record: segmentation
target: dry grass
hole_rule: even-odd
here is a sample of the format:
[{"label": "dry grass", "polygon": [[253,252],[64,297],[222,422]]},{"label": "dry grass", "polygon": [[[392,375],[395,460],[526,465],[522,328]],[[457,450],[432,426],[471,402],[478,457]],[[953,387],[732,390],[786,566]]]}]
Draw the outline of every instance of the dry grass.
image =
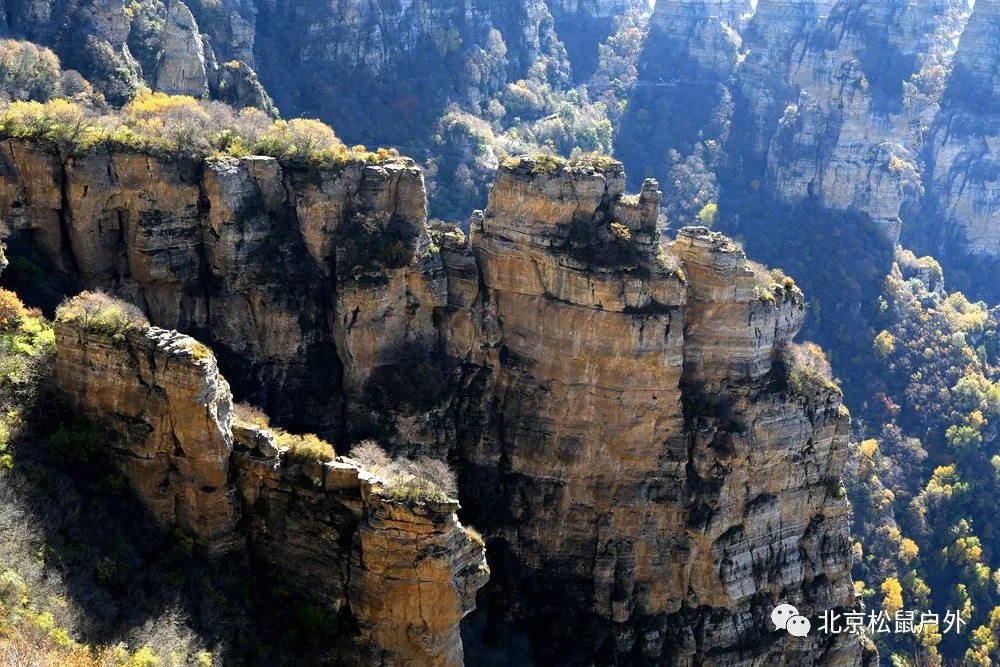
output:
[{"label": "dry grass", "polygon": [[63,302],[56,310],[56,320],[65,323],[72,323],[88,331],[109,335],[117,340],[121,340],[128,331],[149,327],[149,321],[139,308],[100,291],[85,291]]},{"label": "dry grass", "polygon": [[336,453],[332,445],[313,434],[297,435],[278,430],[276,434],[278,443],[281,448],[287,448],[289,457],[294,461],[305,462],[326,462],[331,461],[336,457]]},{"label": "dry grass", "polygon": [[234,404],[234,411],[236,418],[240,421],[265,429],[270,428],[270,421],[268,415],[258,407],[243,403]]},{"label": "dry grass", "polygon": [[393,459],[375,441],[367,440],[355,445],[351,450],[350,456],[368,470],[386,479],[385,488],[389,495],[396,499],[415,503],[431,501],[443,502],[454,498],[457,493],[457,480],[455,474],[445,462],[427,457],[412,459],[401,458]]}]

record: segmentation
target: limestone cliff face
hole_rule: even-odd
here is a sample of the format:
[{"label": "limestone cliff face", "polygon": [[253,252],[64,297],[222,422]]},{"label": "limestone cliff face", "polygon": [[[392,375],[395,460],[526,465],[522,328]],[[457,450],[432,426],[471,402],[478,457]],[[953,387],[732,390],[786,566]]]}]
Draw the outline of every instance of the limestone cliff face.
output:
[{"label": "limestone cliff face", "polygon": [[[108,289],[142,306],[157,325],[199,333],[218,351],[223,369],[240,389],[239,396],[264,406],[282,423],[336,437],[349,431],[349,414],[357,417],[352,433],[359,439],[378,427],[394,437],[396,423],[376,424],[380,405],[366,381],[381,368],[383,381],[393,374],[393,365],[409,360],[411,343],[427,351],[435,348],[434,310],[446,304],[447,293],[440,256],[429,251],[423,174],[406,158],[379,165],[353,164],[336,171],[320,172],[284,167],[270,157],[200,163],[161,160],[137,154],[95,152],[62,164],[51,152],[17,142],[8,142],[2,164],[0,209],[9,230],[29,237],[56,268],[76,275],[85,287]],[[399,425],[415,443],[435,442],[438,436],[418,417],[398,416]],[[429,403],[423,413],[439,407]]]},{"label": "limestone cliff face", "polygon": [[213,356],[202,356],[195,339],[155,327],[128,333],[122,342],[105,334],[90,332],[74,324],[57,323],[60,354],[56,383],[75,411],[96,423],[106,422],[115,432],[113,456],[116,464],[158,521],[187,531],[215,552],[232,548],[237,514],[228,480],[233,439],[232,432],[232,398],[228,384],[220,374]]},{"label": "limestone cliff face", "polygon": [[341,656],[341,664],[463,665],[459,622],[475,608],[475,594],[488,578],[482,543],[470,535],[457,520],[458,502],[413,503],[395,500],[385,494],[382,481],[346,458],[327,462],[295,459],[270,431],[233,419],[231,394],[211,352],[188,336],[147,326],[114,338],[73,321],[58,323],[56,379],[61,394],[78,413],[108,430],[108,453],[157,521],[189,532],[199,544],[220,555],[247,550],[251,558],[269,566],[294,589],[354,619],[359,630]]},{"label": "limestone cliff face", "polygon": [[1000,29],[1000,3],[988,1],[976,4],[961,39],[942,108],[934,127],[931,140],[931,164],[928,170],[930,195],[928,205],[944,219],[936,221],[942,227],[935,236],[942,245],[951,241],[967,253],[1000,256],[1000,228],[994,219],[1000,207],[1000,181],[997,176],[998,161],[996,148],[1000,135],[1000,122],[995,103],[1000,93],[1000,59],[994,46],[996,30]]},{"label": "limestone cliff face", "polygon": [[[115,104],[122,104],[132,97],[143,82],[154,90],[223,100],[237,107],[254,106],[270,113],[274,112],[273,102],[260,83],[253,68],[252,49],[226,49],[224,59],[217,56],[215,43],[204,35],[188,4],[180,0],[125,5],[117,0],[89,0],[82,2],[65,3],[54,0],[33,0],[29,2],[11,4],[0,25],[3,34],[40,43],[53,49],[59,56],[65,69],[77,69]],[[225,20],[229,27],[227,45],[244,43],[246,31],[241,31],[236,15]]]},{"label": "limestone cliff face", "polygon": [[[487,209],[472,216],[471,244],[458,229],[427,226],[421,173],[405,158],[309,172],[262,157],[191,164],[135,155],[95,153],[63,163],[37,146],[7,141],[0,176],[0,214],[8,228],[89,287],[105,287],[141,306],[155,324],[205,333],[237,392],[267,407],[285,423],[327,432],[339,444],[374,434],[393,450],[449,458],[459,468],[463,517],[486,531],[494,583],[482,594],[497,626],[528,623],[541,661],[639,659],[658,664],[683,664],[709,654],[719,664],[859,664],[860,648],[845,637],[801,643],[760,623],[780,599],[810,614],[853,604],[846,501],[838,492],[850,423],[837,392],[820,382],[791,388],[788,351],[804,317],[803,295],[792,285],[777,285],[727,239],[702,228],[684,229],[670,246],[661,248],[656,224],[662,196],[653,180],[628,197],[622,164],[606,159],[569,165],[545,159],[511,161],[501,168]],[[296,563],[284,576],[292,586],[353,610],[379,649],[402,655],[418,650],[450,662],[459,645],[455,627],[481,583],[480,555],[450,517],[455,506],[405,513],[346,461],[323,465],[288,462],[271,435],[238,424],[228,466],[251,553],[275,567]],[[73,394],[94,378],[141,376],[132,358],[111,345],[81,345],[60,328],[61,363]],[[145,333],[126,340],[165,368],[162,353]],[[411,628],[403,619],[432,606],[441,616]],[[181,468],[176,450],[155,449],[157,465]],[[223,484],[189,502],[232,497]],[[161,511],[164,522],[199,513]],[[203,512],[225,529],[231,515]],[[115,413],[96,397],[91,410]],[[403,598],[406,604],[387,605],[384,596]],[[215,535],[213,523],[195,534]]]},{"label": "limestone cliff face", "polygon": [[[905,201],[916,203],[922,194],[920,153],[924,134],[935,113],[940,92],[921,95],[911,79],[921,74],[919,60],[928,61],[928,49],[942,49],[941,60],[949,58],[947,42],[949,27],[941,28],[944,13],[958,11],[958,5],[937,2],[915,3],[900,2],[860,3],[841,0],[828,8],[828,14],[794,40],[782,76],[797,97],[788,100],[767,153],[767,179],[780,200],[790,203],[809,198],[826,207],[866,213],[892,242],[898,241],[901,226],[900,211]],[[756,18],[758,33],[771,28]]]},{"label": "limestone cliff face", "polygon": [[163,32],[162,60],[155,74],[156,89],[171,94],[182,94],[197,97],[207,97],[209,92],[204,47],[198,30],[198,26],[189,8],[179,0],[171,0],[167,5],[167,12]]},{"label": "limestone cliff face", "polygon": [[659,252],[655,243],[655,184],[648,183],[636,211],[623,201],[624,175],[619,166],[540,174],[524,165],[501,170],[485,214],[473,220],[472,247],[481,268],[489,345],[482,360],[491,403],[466,415],[481,426],[460,435],[468,512],[489,527],[489,553],[508,568],[494,567],[495,594],[519,616],[552,624],[544,638],[553,655],[631,656],[659,664],[684,664],[710,654],[715,664],[860,664],[860,647],[847,641],[795,643],[753,623],[778,598],[791,598],[811,615],[826,607],[853,606],[846,501],[834,492],[846,455],[849,421],[836,393],[822,389],[799,396],[783,388],[775,361],[802,324],[804,310],[801,292],[761,286],[742,252],[723,237],[703,229],[685,229],[671,246]]}]

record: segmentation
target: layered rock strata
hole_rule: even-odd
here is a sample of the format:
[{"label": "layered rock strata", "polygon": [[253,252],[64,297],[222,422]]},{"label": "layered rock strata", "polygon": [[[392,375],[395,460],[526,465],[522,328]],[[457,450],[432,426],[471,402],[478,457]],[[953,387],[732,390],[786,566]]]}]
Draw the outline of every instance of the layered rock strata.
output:
[{"label": "layered rock strata", "polygon": [[[959,3],[936,2],[918,3],[899,2],[867,3],[842,0],[818,11],[817,22],[800,24],[780,75],[794,96],[788,98],[767,152],[767,180],[780,200],[791,204],[808,198],[829,209],[859,211],[875,222],[890,241],[898,241],[902,223],[900,214],[905,203],[916,204],[923,193],[921,152],[923,140],[938,108],[941,89],[927,79],[931,70],[946,68],[955,49],[951,43],[964,18]],[[774,28],[758,15],[756,33],[765,35]],[[751,53],[758,44],[749,43]]]},{"label": "layered rock strata", "polygon": [[1000,207],[1000,165],[997,149],[1000,138],[1000,116],[996,111],[996,102],[1000,93],[1000,58],[995,49],[995,35],[1000,26],[1000,3],[988,0],[976,3],[961,39],[941,111],[936,121],[931,140],[931,163],[928,170],[930,185],[928,208],[944,219],[933,222],[944,227],[934,235],[941,245],[957,246],[959,256],[964,252],[981,255],[1000,256],[1000,227],[995,220]]},{"label": "layered rock strata", "polygon": [[75,411],[107,430],[107,452],[156,521],[188,531],[199,544],[220,555],[247,549],[252,558],[268,564],[292,589],[354,619],[360,630],[344,660],[361,664],[463,665],[459,623],[475,606],[475,594],[488,578],[483,547],[457,520],[458,502],[402,502],[384,493],[383,481],[346,458],[329,461],[302,459],[284,447],[270,430],[233,420],[232,398],[210,350],[190,337],[157,328],[139,328],[117,336],[88,329],[84,322],[57,322],[56,384]]},{"label": "layered rock strata", "polygon": [[[724,237],[700,228],[685,229],[668,247],[660,247],[656,225],[662,194],[650,179],[637,195],[626,195],[623,165],[607,158],[568,164],[549,158],[512,160],[502,165],[486,210],[472,215],[470,243],[458,229],[436,226],[428,231],[420,171],[404,159],[309,173],[262,157],[195,165],[98,152],[62,165],[36,147],[9,141],[0,178],[0,215],[54,262],[91,285],[111,289],[141,305],[156,324],[197,323],[236,371],[244,392],[276,404],[300,424],[334,425],[338,444],[375,432],[392,450],[447,456],[459,467],[463,517],[485,529],[493,578],[482,594],[496,627],[527,622],[541,662],[636,659],[657,664],[686,664],[711,657],[715,664],[860,664],[860,647],[845,636],[799,641],[760,622],[780,600],[814,617],[824,609],[853,606],[846,502],[839,490],[850,422],[836,389],[823,382],[789,383],[792,341],[804,318],[803,295],[789,281],[778,284]],[[335,467],[291,466],[313,484],[309,492],[272,473],[275,446],[265,437],[238,435],[234,457],[241,508],[264,506],[247,538],[261,558],[305,563],[291,579],[304,590],[359,585],[367,579],[324,565],[316,550],[387,549],[383,577],[395,582],[411,560],[404,546],[425,528],[410,528],[397,545],[375,526],[396,526],[395,509],[371,505],[357,519],[357,502],[309,495],[342,475]],[[432,543],[449,555],[425,581],[446,581],[449,564],[475,560],[443,527]],[[313,539],[350,515],[359,523],[350,542]],[[404,645],[400,624],[371,622],[380,645]],[[395,613],[377,598],[354,598],[374,617]],[[468,606],[468,597],[441,612],[451,619]],[[302,508],[326,506],[321,518]]]},{"label": "layered rock strata", "polygon": [[[77,275],[84,287],[109,289],[141,306],[158,325],[192,332],[207,340],[220,356],[222,369],[238,388],[238,398],[260,404],[282,424],[335,437],[346,435],[348,414],[372,416],[370,425],[358,424],[357,438],[370,435],[376,426],[394,435],[394,424],[374,424],[381,401],[367,381],[373,372],[391,377],[395,364],[409,359],[411,343],[432,350],[438,335],[433,323],[434,310],[445,305],[447,293],[440,257],[432,252],[424,228],[426,209],[422,172],[408,159],[393,159],[379,165],[355,163],[325,173],[283,166],[273,159],[256,157],[203,163],[159,159],[145,155],[98,151],[62,163],[52,152],[19,142],[8,142],[0,159],[0,211],[8,230],[29,238],[55,269]],[[417,422],[402,424],[415,442],[433,442],[437,437]]]},{"label": "layered rock strata", "polygon": [[[860,648],[848,640],[817,638],[810,642],[789,641],[757,623],[778,599],[792,599],[807,614],[852,605],[847,502],[837,488],[847,453],[849,421],[836,390],[821,387],[798,395],[787,387],[777,360],[804,320],[803,298],[796,288],[772,286],[728,239],[701,228],[684,229],[668,249],[655,243],[656,184],[647,183],[636,205],[625,199],[621,165],[539,173],[526,164],[501,170],[486,212],[473,220],[472,247],[481,270],[490,339],[484,364],[489,405],[466,416],[480,427],[464,433],[459,442],[469,514],[488,520],[490,556],[517,569],[496,568],[492,592],[516,610],[512,615],[551,623],[556,640],[545,659],[582,659],[582,655],[639,659],[656,664],[691,664],[710,656],[714,664],[859,664]],[[573,630],[588,627],[586,640]]]}]

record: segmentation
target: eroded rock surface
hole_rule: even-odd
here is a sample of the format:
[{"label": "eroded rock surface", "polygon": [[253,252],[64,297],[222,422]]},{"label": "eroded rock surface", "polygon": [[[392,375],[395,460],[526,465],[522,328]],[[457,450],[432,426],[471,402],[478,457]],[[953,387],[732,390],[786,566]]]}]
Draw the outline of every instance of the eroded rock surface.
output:
[{"label": "eroded rock surface", "polygon": [[[491,402],[469,416],[483,428],[466,431],[460,441],[470,515],[489,517],[489,552],[499,563],[516,562],[517,569],[496,567],[492,591],[519,616],[550,624],[548,657],[631,656],[655,663],[682,664],[712,654],[714,664],[860,664],[860,646],[841,639],[801,645],[757,624],[777,600],[789,598],[808,614],[853,605],[846,502],[837,482],[847,454],[849,419],[836,391],[822,387],[798,395],[784,384],[777,360],[805,319],[802,295],[793,287],[773,287],[750,268],[742,251],[725,238],[702,228],[687,228],[663,251],[654,243],[656,199],[647,195],[633,216],[622,197],[625,178],[619,165],[540,175],[523,166],[501,170],[485,214],[473,221],[472,244],[484,282],[486,322],[494,323],[483,366]],[[588,627],[586,640],[573,630]]]},{"label": "eroded rock surface", "polygon": [[[760,624],[778,601],[792,602],[808,615],[853,605],[846,501],[839,489],[850,423],[838,391],[822,379],[792,383],[791,346],[805,315],[802,292],[755,267],[731,241],[704,228],[685,228],[670,245],[661,246],[656,225],[662,194],[650,179],[637,195],[626,195],[624,167],[609,158],[566,164],[547,158],[513,160],[502,166],[486,210],[472,215],[471,242],[454,227],[427,228],[421,173],[406,159],[309,172],[261,157],[200,165],[97,152],[64,164],[34,146],[9,141],[0,178],[0,215],[54,263],[94,287],[106,287],[142,306],[157,325],[202,330],[238,378],[233,385],[277,411],[278,419],[329,431],[339,448],[374,433],[394,451],[448,457],[459,469],[464,518],[484,530],[493,576],[481,596],[496,627],[528,627],[539,661],[639,659],[657,664],[688,664],[710,654],[716,664],[860,665],[861,647],[845,635],[800,642]],[[296,563],[286,577],[298,590],[320,592],[332,606],[349,601],[377,649],[405,655],[418,651],[447,663],[461,650],[456,627],[481,583],[478,553],[451,518],[455,508],[408,514],[371,496],[363,476],[349,466],[287,464],[268,434],[238,428],[232,461],[241,511],[257,507],[246,537],[252,553],[273,564]],[[437,610],[418,631],[403,623],[423,603]],[[408,601],[387,607],[384,595]]]},{"label": "eroded rock surface", "polygon": [[354,619],[359,631],[340,659],[347,664],[399,664],[457,666],[464,664],[459,622],[475,608],[475,593],[489,577],[482,543],[457,522],[458,502],[401,502],[384,493],[384,481],[349,460],[303,460],[282,447],[272,431],[233,419],[232,397],[211,351],[187,335],[143,326],[114,336],[73,321],[57,323],[56,384],[72,409],[108,431],[107,452],[157,522],[182,529],[214,554],[234,556],[246,550],[252,559],[268,564],[290,587]]}]

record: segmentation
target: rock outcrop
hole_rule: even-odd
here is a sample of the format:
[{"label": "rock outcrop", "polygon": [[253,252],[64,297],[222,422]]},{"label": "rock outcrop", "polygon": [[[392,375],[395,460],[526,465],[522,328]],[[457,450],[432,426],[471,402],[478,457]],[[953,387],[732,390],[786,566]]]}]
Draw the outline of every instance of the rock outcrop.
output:
[{"label": "rock outcrop", "polygon": [[957,247],[959,257],[964,253],[1000,256],[1000,226],[996,222],[996,215],[1000,208],[1000,180],[997,176],[1000,162],[997,157],[997,147],[1000,140],[1000,116],[995,109],[1000,91],[1000,57],[994,47],[996,31],[1000,28],[1000,3],[988,1],[976,4],[961,39],[941,110],[932,133],[931,162],[928,169],[929,189],[927,207],[944,219],[933,221],[942,228],[932,234],[940,248],[949,244]]},{"label": "rock outcrop", "polygon": [[107,423],[116,437],[112,440],[114,462],[158,521],[181,528],[214,552],[224,552],[234,547],[237,512],[229,482],[230,456],[233,446],[231,392],[210,353],[192,338],[170,331],[153,328],[128,332],[121,341],[107,334],[89,331],[79,323],[57,323],[59,351],[56,383],[74,411],[95,423]]},{"label": "rock outcrop", "polygon": [[83,318],[57,322],[56,382],[62,395],[79,414],[108,430],[107,453],[157,521],[189,532],[197,543],[220,555],[248,550],[250,557],[267,564],[293,589],[353,618],[359,629],[342,661],[353,664],[463,665],[460,620],[475,608],[475,593],[489,577],[482,544],[457,521],[458,502],[420,502],[396,500],[384,490],[384,482],[348,459],[324,460],[304,459],[282,446],[272,431],[234,419],[230,391],[209,349],[188,336],[156,328],[138,327],[117,335],[89,328]]},{"label": "rock outcrop", "polygon": [[[829,6],[827,14],[792,43],[789,61],[781,76],[796,95],[782,113],[767,154],[767,180],[781,202],[792,203],[806,199],[835,210],[851,210],[867,215],[892,243],[898,241],[902,223],[900,213],[905,203],[917,204],[923,194],[921,150],[924,135],[936,112],[940,90],[921,90],[921,60],[927,67],[946,65],[954,50],[949,51],[953,25],[941,26],[946,12],[960,13],[958,3],[927,3],[927,7],[908,2],[862,3],[843,0]],[[774,29],[757,17],[757,34]]]},{"label": "rock outcrop", "polygon": [[[86,288],[106,288],[142,306],[157,325],[194,333],[209,342],[220,356],[222,369],[238,389],[238,398],[259,404],[284,425],[337,438],[347,434],[346,412],[376,415],[381,405],[375,391],[364,393],[368,377],[382,369],[379,381],[391,379],[396,363],[409,360],[411,342],[434,349],[433,314],[448,298],[439,255],[429,252],[423,175],[411,160],[399,158],[380,164],[352,164],[324,173],[281,166],[275,159],[254,157],[203,163],[100,151],[62,163],[51,153],[25,143],[9,142],[4,153],[0,212],[10,230],[29,236],[56,269],[75,274]],[[416,443],[435,441],[417,422],[404,424]],[[373,434],[374,423],[353,429],[357,439]]]},{"label": "rock outcrop", "polygon": [[190,95],[196,97],[207,97],[209,91],[204,48],[197,24],[189,8],[179,0],[169,0],[167,4],[167,12],[162,35],[162,52],[160,64],[155,74],[155,86],[157,90],[172,94]]},{"label": "rock outcrop", "polygon": [[[0,30],[6,36],[33,41],[48,47],[57,53],[64,69],[78,69],[112,104],[121,105],[131,99],[143,83],[153,90],[222,100],[239,108],[253,106],[272,114],[276,113],[273,102],[261,84],[253,67],[252,36],[234,11],[233,16],[211,16],[213,34],[221,30],[226,36],[225,48],[203,34],[189,3],[178,0],[159,2],[135,2],[126,6],[115,0],[94,0],[66,5],[52,0],[34,0],[11,5],[0,24]],[[195,9],[200,9],[201,3],[193,3]]]},{"label": "rock outcrop", "polygon": [[849,421],[835,390],[819,387],[800,395],[784,386],[778,360],[805,318],[802,296],[793,286],[779,287],[752,271],[744,254],[725,238],[701,228],[683,229],[670,247],[661,250],[655,241],[656,184],[648,182],[637,205],[623,198],[624,175],[619,164],[542,173],[531,163],[501,170],[485,214],[473,221],[472,244],[482,275],[490,345],[483,363],[491,403],[467,417],[480,426],[459,438],[467,509],[489,529],[489,553],[508,568],[496,567],[491,590],[519,617],[545,621],[548,631],[536,630],[544,661],[618,656],[679,665],[711,654],[714,664],[859,664],[861,648],[847,641],[819,639],[807,644],[787,640],[757,623],[778,599],[792,598],[809,616],[824,608],[852,606],[846,500],[836,490],[846,456]]},{"label": "rock outcrop", "polygon": [[[777,282],[725,238],[702,228],[685,229],[669,247],[661,247],[656,226],[662,195],[650,179],[637,195],[626,195],[624,167],[607,157],[567,164],[555,158],[515,159],[502,165],[487,209],[472,216],[471,243],[454,227],[427,228],[421,172],[404,158],[311,172],[259,157],[200,165],[98,151],[62,164],[37,147],[11,141],[0,174],[0,217],[52,262],[91,286],[108,288],[141,306],[157,325],[199,331],[216,349],[235,390],[272,409],[284,422],[325,431],[339,444],[374,434],[395,451],[447,457],[459,467],[463,517],[485,530],[493,581],[481,594],[495,627],[527,623],[541,662],[639,659],[680,665],[710,654],[716,663],[859,665],[861,648],[843,635],[800,642],[763,622],[777,601],[792,602],[808,615],[853,605],[846,501],[839,491],[850,423],[836,388],[821,378],[803,381],[792,341],[804,318],[803,294],[789,281]],[[475,549],[449,523],[453,506],[421,516],[373,498],[360,475],[360,495],[348,500],[330,490],[355,484],[351,466],[286,464],[267,435],[238,430],[231,466],[243,513],[257,507],[247,537],[252,553],[273,564],[300,563],[288,578],[297,589],[325,591],[334,607],[346,599],[383,650],[455,656],[454,623],[469,609],[480,571]],[[417,631],[399,620],[421,606],[387,605],[378,592],[432,605],[441,616]],[[377,564],[323,557],[360,548],[363,558],[382,552]]]}]

